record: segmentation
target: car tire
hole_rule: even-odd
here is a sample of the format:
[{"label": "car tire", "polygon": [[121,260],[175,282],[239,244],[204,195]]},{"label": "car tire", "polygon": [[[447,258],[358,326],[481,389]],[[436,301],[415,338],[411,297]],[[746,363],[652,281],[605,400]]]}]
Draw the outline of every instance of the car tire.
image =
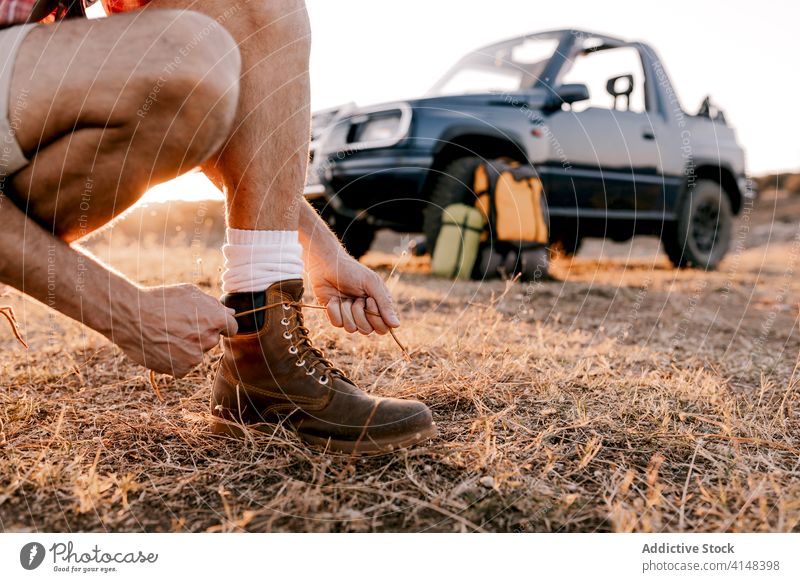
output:
[{"label": "car tire", "polygon": [[734,217],[728,195],[718,183],[710,180],[699,180],[692,191],[684,198],[678,213],[678,220],[667,225],[662,235],[662,242],[669,259],[676,267],[683,268],[689,267],[706,270],[715,270],[730,248]]},{"label": "car tire", "polygon": [[440,231],[443,211],[449,205],[459,203],[474,205],[476,200],[473,186],[475,170],[482,161],[480,157],[463,157],[448,164],[437,178],[423,216],[423,231],[425,236],[427,249],[432,254]]},{"label": "car tire", "polygon": [[375,237],[375,229],[365,221],[361,220],[352,220],[337,214],[332,214],[327,217],[327,221],[332,230],[339,238],[347,252],[357,259],[359,259],[369,251]]}]

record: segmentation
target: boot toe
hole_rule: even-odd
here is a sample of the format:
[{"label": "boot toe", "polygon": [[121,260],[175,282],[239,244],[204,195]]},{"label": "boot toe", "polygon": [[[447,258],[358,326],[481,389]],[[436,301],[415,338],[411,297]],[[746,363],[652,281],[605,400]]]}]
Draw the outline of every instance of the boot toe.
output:
[{"label": "boot toe", "polygon": [[371,400],[369,408],[363,408],[360,413],[339,423],[331,419],[313,418],[306,416],[297,428],[302,439],[311,444],[322,446],[329,450],[342,453],[377,454],[408,447],[436,436],[436,429],[430,409],[421,402],[383,398]]},{"label": "boot toe", "polygon": [[370,424],[368,431],[371,436],[383,438],[395,436],[402,437],[413,437],[416,433],[425,434],[435,429],[432,414],[429,408],[421,402],[412,400],[387,399],[382,399],[374,418]]}]

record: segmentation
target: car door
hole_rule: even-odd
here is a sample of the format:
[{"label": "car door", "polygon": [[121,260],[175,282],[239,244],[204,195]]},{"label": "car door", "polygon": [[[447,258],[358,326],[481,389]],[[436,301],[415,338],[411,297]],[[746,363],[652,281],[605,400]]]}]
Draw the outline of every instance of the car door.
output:
[{"label": "car door", "polygon": [[663,214],[662,180],[657,137],[662,118],[648,112],[644,70],[639,52],[635,47],[623,45],[618,47],[584,52],[576,56],[568,71],[561,76],[558,84],[579,83],[588,86],[590,96],[588,100],[554,112],[544,118],[545,134],[549,141],[547,161],[542,165],[553,215],[593,218],[660,218]]}]

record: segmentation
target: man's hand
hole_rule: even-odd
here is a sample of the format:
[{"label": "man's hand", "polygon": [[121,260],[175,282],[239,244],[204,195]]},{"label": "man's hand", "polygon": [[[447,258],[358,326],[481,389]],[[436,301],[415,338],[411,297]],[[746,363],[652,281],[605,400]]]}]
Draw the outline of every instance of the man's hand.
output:
[{"label": "man's hand", "polygon": [[115,332],[115,341],[131,359],[154,371],[179,377],[185,376],[196,366],[202,362],[203,354],[217,345],[221,335],[234,335],[238,329],[233,310],[225,307],[217,300],[192,285],[171,286],[141,289],[136,303],[130,306],[131,312],[125,314],[126,322],[120,322],[119,333]]},{"label": "man's hand", "polygon": [[390,328],[399,327],[400,322],[393,305],[391,295],[382,280],[377,274],[354,259],[342,249],[326,258],[318,257],[307,261],[308,274],[314,294],[320,304],[326,306],[329,319],[334,326],[342,328],[351,333],[358,331],[366,336],[374,331],[382,335],[388,333]]}]

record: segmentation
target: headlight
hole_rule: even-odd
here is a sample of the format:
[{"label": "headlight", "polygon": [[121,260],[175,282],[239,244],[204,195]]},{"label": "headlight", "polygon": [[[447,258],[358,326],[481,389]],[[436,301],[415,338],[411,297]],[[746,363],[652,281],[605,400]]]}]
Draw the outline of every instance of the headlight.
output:
[{"label": "headlight", "polygon": [[359,123],[355,123],[354,142],[365,143],[390,140],[398,134],[401,126],[402,116],[401,111],[394,111],[383,114],[377,114],[368,117],[363,121]]},{"label": "headlight", "polygon": [[322,148],[326,153],[337,151],[356,151],[394,146],[407,136],[410,128],[412,114],[410,106],[404,103],[364,110],[338,121],[324,140]]}]

